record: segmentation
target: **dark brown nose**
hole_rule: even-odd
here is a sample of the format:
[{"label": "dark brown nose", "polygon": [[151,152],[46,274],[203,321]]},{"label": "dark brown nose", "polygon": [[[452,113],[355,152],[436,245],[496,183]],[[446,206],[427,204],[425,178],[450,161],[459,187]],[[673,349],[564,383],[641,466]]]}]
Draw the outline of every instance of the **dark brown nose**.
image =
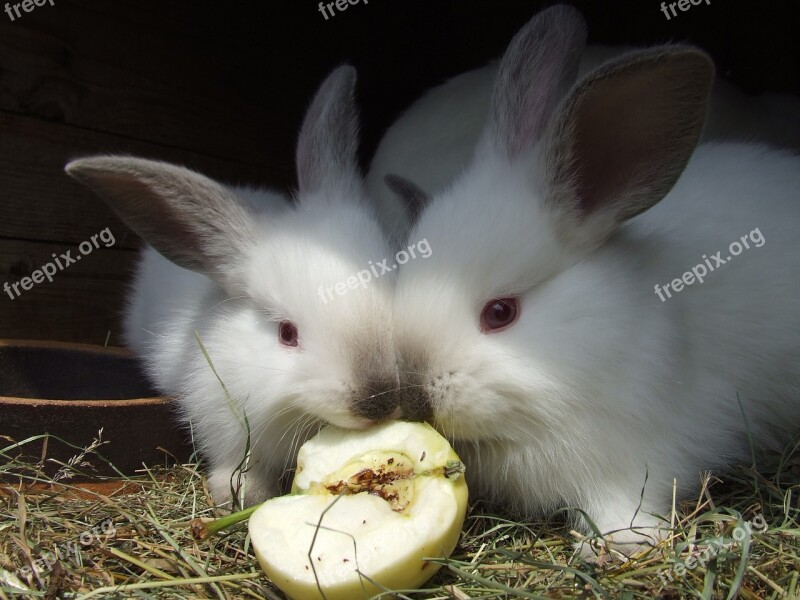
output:
[{"label": "dark brown nose", "polygon": [[401,384],[396,381],[383,381],[379,380],[367,383],[354,394],[351,403],[351,410],[356,414],[369,420],[380,421],[395,417],[413,421],[423,421],[432,417],[432,408],[426,397],[421,393]]},{"label": "dark brown nose", "polygon": [[433,415],[433,407],[427,394],[422,391],[419,386],[412,388],[405,387],[402,394],[401,410],[402,408],[402,418],[411,421],[426,421],[432,419]]}]

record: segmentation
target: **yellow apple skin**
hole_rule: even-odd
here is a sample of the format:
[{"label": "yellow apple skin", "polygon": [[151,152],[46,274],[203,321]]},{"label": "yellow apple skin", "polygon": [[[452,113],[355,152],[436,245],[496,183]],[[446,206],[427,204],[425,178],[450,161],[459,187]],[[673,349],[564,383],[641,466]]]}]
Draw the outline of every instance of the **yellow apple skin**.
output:
[{"label": "yellow apple skin", "polygon": [[[456,546],[466,513],[468,491],[464,476],[445,477],[440,467],[459,462],[459,458],[445,440],[428,424],[393,422],[366,432],[347,432],[324,430],[316,444],[311,441],[301,449],[292,494],[267,501],[250,518],[250,533],[256,555],[268,577],[293,600],[352,600],[370,597],[385,590],[413,589],[419,587],[437,571],[440,565],[422,560],[427,557],[448,557]],[[363,467],[376,461],[386,462],[387,456],[392,458],[392,466],[412,467],[410,502],[394,506],[383,497],[365,492],[336,495],[330,491],[338,481],[345,480]],[[341,453],[338,464],[335,455],[337,447]],[[358,577],[357,568],[367,577]]]}]

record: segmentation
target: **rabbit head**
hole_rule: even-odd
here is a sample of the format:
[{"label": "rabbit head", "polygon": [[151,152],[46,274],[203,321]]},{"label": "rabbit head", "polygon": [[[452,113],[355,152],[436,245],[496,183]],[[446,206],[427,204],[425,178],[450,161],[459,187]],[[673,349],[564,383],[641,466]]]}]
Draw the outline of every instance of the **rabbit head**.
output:
[{"label": "rabbit head", "polygon": [[102,196],[127,224],[164,257],[146,253],[134,288],[128,336],[133,341],[146,329],[148,334],[137,348],[159,388],[178,397],[183,415],[194,424],[196,438],[214,467],[219,466],[225,479],[244,453],[243,417],[247,417],[255,462],[272,476],[286,467],[300,438],[322,422],[348,428],[363,428],[386,416],[376,413],[376,399],[396,394],[397,370],[391,331],[392,274],[366,279],[367,262],[390,256],[390,249],[365,194],[357,164],[358,120],[354,99],[355,69],[346,66],[336,69],[321,86],[305,116],[296,153],[298,188],[294,205],[280,209],[275,194],[225,186],[186,168],[132,157],[92,157],[70,162],[66,172]]},{"label": "rabbit head", "polygon": [[569,436],[569,415],[591,401],[592,383],[608,376],[608,361],[621,360],[615,350],[627,340],[606,320],[624,310],[623,291],[614,288],[603,269],[586,265],[596,251],[616,232],[619,225],[660,201],[675,183],[696,146],[704,121],[713,70],[710,60],[697,49],[673,46],[638,52],[609,63],[572,86],[586,34],[583,20],[575,10],[561,5],[538,14],[517,34],[503,57],[494,90],[488,123],[470,167],[429,203],[410,234],[410,240],[426,238],[434,251],[428,260],[408,263],[400,271],[395,299],[395,320],[402,384],[433,412],[437,427],[458,440],[519,442],[540,439],[546,452],[548,438]]}]

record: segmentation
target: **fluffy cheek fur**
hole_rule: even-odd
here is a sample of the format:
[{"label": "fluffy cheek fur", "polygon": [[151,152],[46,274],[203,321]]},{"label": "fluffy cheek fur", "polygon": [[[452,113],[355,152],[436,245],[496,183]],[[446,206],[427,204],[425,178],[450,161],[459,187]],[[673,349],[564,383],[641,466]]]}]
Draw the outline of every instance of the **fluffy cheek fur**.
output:
[{"label": "fluffy cheek fur", "polygon": [[469,440],[510,440],[527,441],[532,433],[543,428],[546,421],[542,417],[551,401],[553,386],[535,364],[528,364],[507,348],[488,340],[479,340],[478,349],[470,353],[465,352],[459,357],[458,368],[434,368],[425,385],[425,392],[433,405],[435,425],[452,439]]},{"label": "fluffy cheek fur", "polygon": [[[412,373],[422,373],[417,382],[433,406],[438,426],[454,439],[474,441],[501,441],[529,444],[552,437],[565,439],[576,426],[568,416],[603,409],[596,400],[602,387],[613,384],[631,332],[612,317],[619,307],[627,283],[621,280],[619,289],[610,288],[603,272],[579,264],[522,294],[518,321],[502,332],[485,334],[479,331],[479,309],[452,311],[450,300],[443,298],[431,305],[447,307],[448,314],[437,314],[432,318],[440,324],[438,329],[429,324],[418,327],[420,317],[413,315],[405,330],[413,326],[417,338],[401,345],[407,356],[415,356],[412,348],[427,348],[405,370]],[[426,339],[426,331],[435,333],[436,339]],[[587,297],[586,286],[598,290]]]},{"label": "fluffy cheek fur", "polygon": [[179,411],[195,433],[194,439],[211,464],[210,486],[215,499],[229,497],[230,477],[246,456],[248,437],[251,451],[246,491],[247,501],[258,501],[275,494],[280,475],[293,464],[297,449],[327,421],[342,426],[358,426],[347,409],[347,381],[335,367],[320,368],[326,363],[303,349],[285,347],[278,342],[277,324],[250,307],[236,307],[227,302],[205,312],[197,332],[208,354],[206,359],[193,333],[186,336],[184,331],[165,329],[163,335],[182,336],[181,366],[169,376],[158,369],[163,357],[157,353],[150,355],[150,370],[159,380],[172,379],[170,387],[179,391]]},{"label": "fluffy cheek fur", "polygon": [[[676,355],[665,351],[676,335],[662,319],[651,319],[646,325],[626,299],[650,292],[614,269],[580,263],[522,295],[519,321],[502,332],[487,335],[475,331],[468,340],[462,330],[423,345],[431,351],[420,381],[433,404],[439,429],[454,440],[470,466],[470,482],[480,496],[496,498],[527,514],[567,505],[582,507],[604,526],[615,527],[633,514],[649,467],[648,497],[666,498],[673,474],[688,479],[697,473],[665,473],[659,468],[666,455],[674,465],[686,462],[675,456],[674,441],[663,426],[676,404],[659,401],[660,386],[676,380],[673,372],[687,370],[666,357]],[[631,354],[629,347],[639,337],[658,341],[650,352]],[[455,339],[459,342],[443,347],[441,339]],[[622,306],[628,318],[621,320],[617,316]],[[625,257],[608,257],[611,264]],[[439,322],[446,323],[444,315],[438,315]]]},{"label": "fluffy cheek fur", "polygon": [[348,365],[338,363],[333,357],[321,355],[318,347],[287,347],[279,344],[277,324],[251,310],[244,310],[231,316],[212,331],[211,347],[219,349],[220,363],[215,365],[234,401],[234,405],[247,417],[250,426],[251,444],[259,453],[291,462],[299,445],[326,423],[347,428],[358,428],[366,426],[367,422],[354,416],[347,401],[354,392],[354,386]]}]

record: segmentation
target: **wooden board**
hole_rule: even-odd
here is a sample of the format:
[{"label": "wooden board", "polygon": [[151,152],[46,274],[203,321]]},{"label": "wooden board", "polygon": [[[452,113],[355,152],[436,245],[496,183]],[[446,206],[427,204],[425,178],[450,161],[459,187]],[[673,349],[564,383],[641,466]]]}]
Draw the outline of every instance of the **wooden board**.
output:
[{"label": "wooden board", "polygon": [[[22,293],[17,297],[12,288],[13,299],[0,287],[0,331],[5,339],[57,339],[99,344],[121,345],[120,320],[125,292],[132,273],[137,251],[123,249],[105,248],[103,244],[74,264],[56,273],[51,283],[46,279],[28,291],[16,287]],[[73,258],[77,255],[74,245],[6,240],[0,242],[0,286],[7,281],[10,285],[21,280],[46,263],[53,261],[52,253],[60,254],[70,251]]]},{"label": "wooden board", "polygon": [[90,154],[125,153],[179,163],[224,181],[261,183],[275,171],[246,164],[94,131],[0,112],[0,238],[79,243],[109,225],[120,237],[120,247],[131,248],[139,244],[102,201],[64,174],[63,167],[72,158]]},{"label": "wooden board", "polygon": [[[194,38],[190,29],[174,31],[179,21],[155,19],[147,25],[131,21],[124,11],[94,2],[76,5],[65,2],[51,8],[47,5],[11,24],[0,12],[0,107],[2,111],[119,135],[134,140],[142,140],[253,165],[274,165],[273,171],[264,173],[262,179],[273,184],[287,184],[286,174],[291,172],[292,148],[296,130],[296,108],[292,102],[289,116],[286,112],[285,91],[274,85],[270,96],[253,97],[241,92],[229,78],[232,70],[228,65],[235,54],[220,50],[220,44]],[[99,35],[88,32],[114,32]],[[141,6],[155,6],[145,2]]]}]

